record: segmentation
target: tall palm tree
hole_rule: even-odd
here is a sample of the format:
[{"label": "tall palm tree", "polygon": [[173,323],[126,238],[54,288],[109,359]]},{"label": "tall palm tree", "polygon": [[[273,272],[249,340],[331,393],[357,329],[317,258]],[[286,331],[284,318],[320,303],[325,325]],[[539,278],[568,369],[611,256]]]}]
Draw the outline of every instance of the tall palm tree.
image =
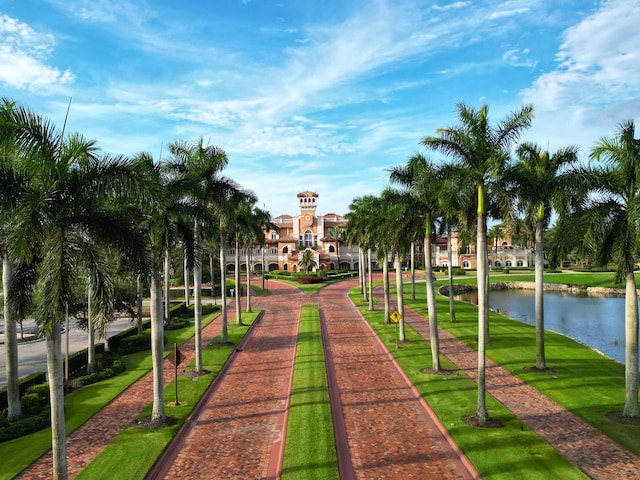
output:
[{"label": "tall palm tree", "polygon": [[634,138],[635,126],[631,119],[620,124],[615,136],[601,138],[592,149],[591,158],[604,162],[601,168],[594,168],[586,172],[597,194],[590,197],[588,203],[570,216],[562,218],[559,230],[582,240],[582,249],[595,252],[598,263],[603,264],[613,260],[617,267],[615,278],[618,283],[626,279],[625,300],[625,399],[623,415],[627,417],[640,417],[640,409],[638,403],[638,307],[634,271],[640,252],[640,140]]},{"label": "tall palm tree", "polygon": [[184,192],[193,202],[193,222],[194,240],[193,244],[194,306],[194,320],[196,355],[196,372],[202,372],[202,249],[203,237],[202,233],[203,223],[213,223],[212,213],[216,210],[211,208],[213,203],[218,200],[221,190],[232,189],[236,187],[233,181],[221,175],[229,162],[226,153],[218,147],[206,144],[201,136],[195,143],[178,140],[171,143],[168,148],[172,156],[167,162],[167,168],[177,174]]},{"label": "tall palm tree", "polygon": [[11,228],[7,237],[10,256],[17,260],[15,274],[10,290],[17,310],[24,312],[31,305],[35,294],[36,303],[35,318],[46,336],[48,374],[50,390],[53,460],[53,475],[55,479],[67,477],[66,449],[64,418],[64,391],[61,346],[61,326],[70,307],[72,281],[84,267],[89,273],[93,287],[93,304],[97,313],[113,310],[113,284],[101,261],[99,244],[116,246],[131,260],[140,263],[146,254],[134,221],[117,209],[119,199],[132,197],[146,191],[145,183],[136,175],[129,161],[121,157],[98,157],[96,144],[75,133],[67,137],[48,120],[22,107],[17,107],[12,119],[17,128],[23,157],[21,168],[30,175],[29,184],[16,201],[16,208],[9,220]]},{"label": "tall palm tree", "polygon": [[15,126],[11,118],[16,104],[8,99],[3,98],[0,103],[0,210],[3,221],[0,225],[0,250],[2,254],[2,276],[4,300],[3,304],[5,328],[5,365],[7,380],[7,398],[8,406],[7,417],[10,422],[22,418],[19,388],[17,322],[16,314],[11,307],[12,303],[10,296],[10,284],[13,278],[14,260],[10,257],[5,244],[6,232],[6,225],[4,221],[16,207],[15,202],[29,181],[17,167],[19,153],[18,149]]},{"label": "tall palm tree", "polygon": [[327,239],[330,241],[335,243],[337,262],[336,270],[340,270],[340,245],[344,240],[344,229],[339,226],[335,225],[330,227],[327,233]]},{"label": "tall palm tree", "polygon": [[452,158],[454,168],[449,171],[458,178],[461,186],[472,185],[477,194],[475,203],[477,214],[476,257],[478,281],[478,399],[475,417],[480,423],[490,420],[486,407],[486,357],[485,353],[488,330],[488,285],[486,220],[488,212],[486,201],[487,193],[491,194],[491,188],[495,185],[499,186],[510,155],[510,148],[519,137],[524,129],[530,126],[533,116],[533,107],[528,105],[511,114],[494,126],[489,123],[489,108],[485,104],[477,110],[463,103],[459,103],[456,110],[460,125],[440,129],[437,136],[425,136],[421,142],[426,147]]},{"label": "tall palm tree", "polygon": [[309,249],[305,249],[298,263],[300,270],[306,272],[310,272],[317,267],[317,263],[314,259],[314,253],[315,253],[312,249],[308,248]]},{"label": "tall palm tree", "polygon": [[536,368],[546,370],[544,316],[544,233],[549,224],[553,210],[564,213],[564,207],[570,194],[578,187],[577,179],[582,178],[571,171],[577,161],[577,147],[573,146],[559,150],[552,155],[538,146],[528,142],[520,145],[517,149],[518,161],[507,173],[507,180],[518,199],[520,208],[530,222],[535,224],[535,314],[536,336]]},{"label": "tall palm tree", "polygon": [[441,172],[423,155],[416,153],[408,161],[406,165],[390,168],[390,181],[401,185],[407,189],[417,210],[422,212],[425,228],[424,245],[426,292],[429,320],[433,370],[440,371],[439,343],[435,294],[435,285],[432,264],[432,241],[434,230],[434,223],[440,215],[438,198],[441,186]]}]

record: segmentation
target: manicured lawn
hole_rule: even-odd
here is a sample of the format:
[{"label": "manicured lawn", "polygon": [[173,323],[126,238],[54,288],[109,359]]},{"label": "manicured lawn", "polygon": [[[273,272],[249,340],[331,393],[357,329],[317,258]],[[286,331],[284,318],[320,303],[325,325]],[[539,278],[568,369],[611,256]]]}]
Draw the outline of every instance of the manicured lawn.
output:
[{"label": "manicured lawn", "polygon": [[[415,330],[407,326],[406,331],[408,343],[402,343],[400,349],[395,350],[395,326],[384,323],[383,310],[368,311],[355,289],[351,293],[351,298],[360,308],[362,314],[388,348],[455,440],[484,478],[499,479],[525,478],[534,480],[561,479],[582,479],[587,478],[538,436],[526,428],[522,429],[522,423],[495,399],[487,396],[487,406],[491,416],[501,421],[504,427],[496,429],[473,428],[463,421],[463,417],[474,413],[477,397],[477,386],[474,381],[456,369],[446,358],[442,358],[442,368],[454,370],[453,375],[434,375],[422,373],[421,370],[431,366],[430,344],[424,341]],[[445,303],[441,300],[437,307],[444,309]]]},{"label": "manicured lawn", "polygon": [[[260,312],[243,313],[243,326],[229,325],[228,331],[230,344],[219,345],[219,337],[213,340],[212,345],[203,349],[203,367],[208,373],[194,380],[182,375],[178,379],[178,391],[179,407],[169,404],[166,409],[166,414],[176,420],[174,424],[163,428],[145,429],[132,426],[121,431],[116,437],[76,478],[81,479],[114,479],[113,472],[118,472],[117,477],[124,480],[144,478],[166,447],[176,435],[202,396],[209,387],[225,364],[237,345],[242,339]],[[175,382],[165,385],[165,400],[172,403],[175,399]],[[140,414],[141,419],[151,415],[152,404],[150,403]],[[138,455],[135,462],[131,461],[132,452],[142,452],[142,455]],[[195,366],[193,361],[188,367]]]},{"label": "manicured lawn", "polygon": [[[65,396],[66,426],[67,435],[73,432],[130,385],[141,378],[152,368],[150,351],[134,353],[121,358],[127,367],[126,371],[115,377],[79,389]],[[0,456],[2,463],[0,470],[0,480],[8,479],[13,477],[51,448],[51,430],[48,428],[14,440],[0,444]],[[173,348],[174,343],[181,344],[193,336],[193,326],[181,329],[166,331],[168,341],[165,347],[165,354],[169,353]],[[214,320],[219,313],[214,313],[203,317],[203,326]],[[174,398],[175,386],[172,390],[167,387],[166,398]],[[247,316],[246,324],[252,320],[253,316]]]},{"label": "manicured lawn", "polygon": [[335,442],[320,324],[319,313],[316,304],[304,304],[301,313],[289,414],[288,418],[282,476],[283,479],[305,480],[318,479],[326,480],[339,479]]}]

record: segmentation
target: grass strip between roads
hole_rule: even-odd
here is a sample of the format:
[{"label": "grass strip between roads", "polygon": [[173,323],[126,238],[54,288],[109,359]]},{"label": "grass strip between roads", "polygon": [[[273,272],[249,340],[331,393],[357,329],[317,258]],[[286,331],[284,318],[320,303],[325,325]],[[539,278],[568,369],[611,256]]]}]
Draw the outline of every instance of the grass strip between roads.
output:
[{"label": "grass strip between roads", "polygon": [[[382,309],[369,311],[357,288],[350,292],[350,297],[359,308],[364,317],[387,347],[401,367],[436,414],[445,427],[479,472],[482,477],[497,480],[510,480],[514,478],[525,478],[529,480],[541,480],[558,479],[567,480],[588,478],[571,464],[546,442],[527,428],[507,409],[488,394],[487,407],[491,416],[501,421],[504,427],[495,429],[475,428],[468,425],[462,418],[475,412],[477,397],[477,384],[442,356],[442,368],[454,371],[452,375],[440,375],[424,374],[421,370],[431,367],[431,346],[417,332],[407,325],[406,330],[407,342],[401,344],[399,350],[395,349],[396,334],[395,325],[384,323],[384,313]],[[448,309],[446,300],[440,299],[438,304],[439,312]]]},{"label": "grass strip between roads", "polygon": [[[200,399],[215,379],[260,312],[256,311],[249,313],[243,311],[243,325],[238,326],[230,324],[228,328],[229,344],[220,344],[218,336],[211,342],[212,346],[204,348],[202,354],[203,368],[207,373],[193,380],[185,376],[178,376],[178,399],[181,404],[177,406],[169,404],[166,409],[166,414],[175,419],[175,424],[162,428],[146,429],[133,426],[123,429],[75,479],[102,479],[109,480],[113,478],[113,473],[117,471],[117,478],[124,480],[134,480],[144,478],[164,450],[176,435]],[[167,402],[175,402],[175,380],[165,386],[164,397]],[[140,413],[140,417],[151,416],[152,402]],[[135,462],[131,461],[132,452],[141,452]],[[195,360],[190,363],[188,368],[193,368]]]},{"label": "grass strip between roads", "polygon": [[[121,374],[94,384],[83,387],[65,396],[66,430],[68,436],[83,424],[131,385],[140,379],[152,369],[151,351],[150,350],[123,356],[122,360],[128,369]],[[2,461],[0,472],[0,480],[12,478],[51,449],[51,429],[47,428],[26,436],[0,444],[0,457]],[[167,331],[165,335],[168,341],[165,347],[165,355],[172,351],[174,343],[180,345],[193,336],[193,326],[181,329]],[[165,389],[165,399],[174,399],[175,386],[173,383]],[[203,327],[207,325],[219,315],[219,312],[204,316],[203,321]],[[258,313],[248,314],[244,313],[242,322],[250,324]],[[133,463],[127,460],[117,466],[119,472],[123,465]],[[205,367],[213,372],[215,369]]]},{"label": "grass strip between roads", "polygon": [[282,474],[282,479],[308,480],[315,479],[338,480],[339,476],[330,402],[321,332],[319,312],[316,303],[308,303],[303,305],[301,312],[287,429]]}]

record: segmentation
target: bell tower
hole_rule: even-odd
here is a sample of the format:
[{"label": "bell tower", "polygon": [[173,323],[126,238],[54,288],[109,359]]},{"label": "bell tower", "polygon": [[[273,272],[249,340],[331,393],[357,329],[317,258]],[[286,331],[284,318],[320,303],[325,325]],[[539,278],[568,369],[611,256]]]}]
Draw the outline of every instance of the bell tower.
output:
[{"label": "bell tower", "polygon": [[317,203],[318,194],[314,192],[309,191],[305,191],[298,194],[297,196],[299,200],[300,216],[304,225],[309,228],[313,223],[315,218]]}]

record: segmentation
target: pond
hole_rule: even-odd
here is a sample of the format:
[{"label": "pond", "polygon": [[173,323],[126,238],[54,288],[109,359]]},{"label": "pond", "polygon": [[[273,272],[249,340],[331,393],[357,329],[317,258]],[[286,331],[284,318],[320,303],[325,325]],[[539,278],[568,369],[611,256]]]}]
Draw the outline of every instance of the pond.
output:
[{"label": "pond", "polygon": [[[567,294],[552,292],[545,292],[544,301],[545,329],[560,333],[601,352],[624,365],[625,359],[624,297],[598,297]],[[489,296],[490,308],[506,316],[530,325],[535,325],[534,290],[491,290]],[[455,299],[477,304],[477,291],[456,295]]]}]

